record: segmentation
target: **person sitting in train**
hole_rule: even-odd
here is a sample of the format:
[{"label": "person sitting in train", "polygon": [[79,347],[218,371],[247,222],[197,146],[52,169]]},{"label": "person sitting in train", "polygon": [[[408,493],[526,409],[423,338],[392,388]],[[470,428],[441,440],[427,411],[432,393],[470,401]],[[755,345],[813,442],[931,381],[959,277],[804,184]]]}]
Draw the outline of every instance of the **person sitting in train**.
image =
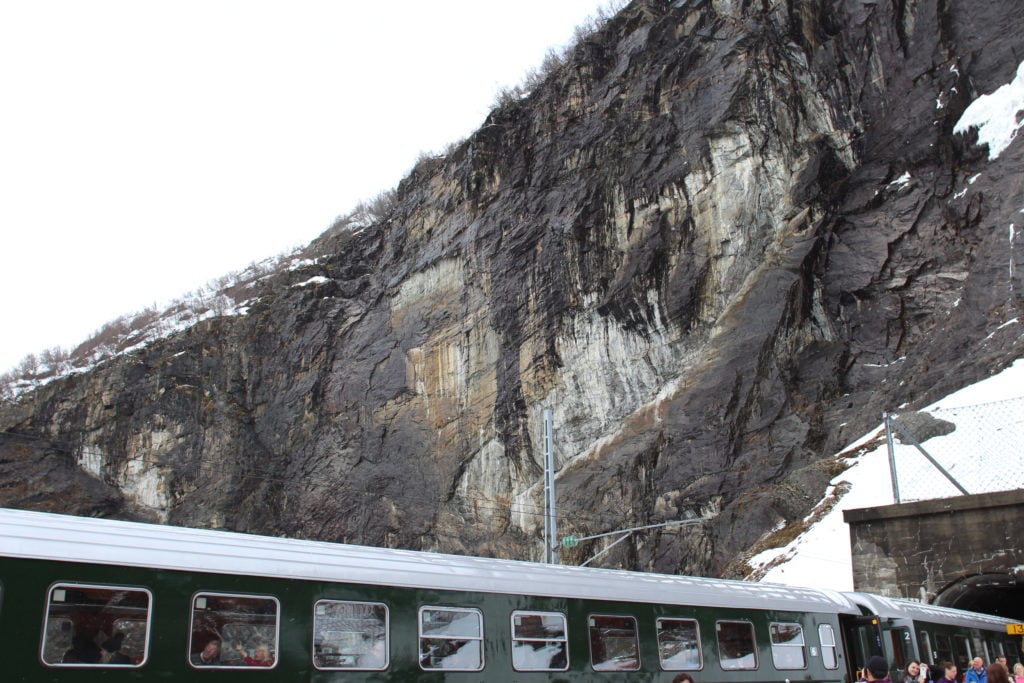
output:
[{"label": "person sitting in train", "polygon": [[100,645],[101,653],[101,662],[114,665],[127,665],[132,663],[130,659],[127,655],[120,651],[125,637],[124,632],[117,632],[115,635],[105,641]]},{"label": "person sitting in train", "polygon": [[72,647],[65,652],[62,658],[62,663],[85,663],[89,664],[100,663],[101,659],[101,652],[99,647],[97,647],[93,638],[83,633],[79,633],[72,638]]},{"label": "person sitting in train", "polygon": [[270,654],[270,649],[268,645],[261,643],[257,644],[253,650],[253,655],[250,657],[241,643],[236,643],[234,648],[241,656],[247,665],[254,666],[273,666],[274,661]]},{"label": "person sitting in train", "polygon": [[944,676],[937,682],[940,683],[957,683],[957,678],[958,670],[956,665],[953,662],[947,661],[943,663]]},{"label": "person sitting in train", "polygon": [[215,638],[207,642],[202,651],[191,656],[190,660],[193,665],[200,666],[220,665],[221,646],[221,641]]},{"label": "person sitting in train", "polygon": [[927,666],[922,664],[915,660],[911,660],[904,669],[902,683],[925,683],[928,679],[927,671]]},{"label": "person sitting in train", "polygon": [[870,683],[874,682],[885,683],[891,683],[889,665],[887,661],[882,657],[876,655],[871,657],[868,661],[864,672],[866,681]]},{"label": "person sitting in train", "polygon": [[987,675],[983,659],[980,657],[975,657],[972,662],[972,667],[967,670],[964,679],[964,683],[987,683]]}]

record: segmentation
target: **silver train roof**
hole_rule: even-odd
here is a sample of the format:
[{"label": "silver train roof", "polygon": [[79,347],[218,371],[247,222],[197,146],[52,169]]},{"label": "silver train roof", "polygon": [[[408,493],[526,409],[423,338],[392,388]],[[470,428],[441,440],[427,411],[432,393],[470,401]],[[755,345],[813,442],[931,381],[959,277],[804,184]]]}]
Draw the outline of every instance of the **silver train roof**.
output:
[{"label": "silver train roof", "polygon": [[863,593],[846,593],[846,595],[856,603],[864,606],[870,613],[896,619],[909,619],[928,622],[937,622],[975,628],[1003,630],[1008,623],[1017,623],[1012,620],[990,615],[923,603],[904,599],[887,597]]},{"label": "silver train roof", "polygon": [[859,614],[857,606],[843,593],[770,584],[559,565],[358,546],[54,514],[0,508],[0,556],[155,568],[171,570],[252,575],[290,579],[344,582],[372,585],[669,604]]}]

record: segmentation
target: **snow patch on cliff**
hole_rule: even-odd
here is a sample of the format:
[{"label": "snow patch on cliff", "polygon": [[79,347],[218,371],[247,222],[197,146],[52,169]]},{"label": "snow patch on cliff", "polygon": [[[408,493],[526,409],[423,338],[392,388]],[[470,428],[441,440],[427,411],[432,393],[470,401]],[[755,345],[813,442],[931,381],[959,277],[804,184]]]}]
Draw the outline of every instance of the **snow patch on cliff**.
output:
[{"label": "snow patch on cliff", "polygon": [[995,160],[1010,144],[1016,136],[1017,132],[1024,124],[1024,120],[1018,122],[1017,115],[1024,110],[1024,61],[1017,68],[1015,79],[988,95],[981,95],[968,106],[954,128],[954,133],[966,134],[972,127],[978,128],[978,145],[989,145],[989,160]]}]

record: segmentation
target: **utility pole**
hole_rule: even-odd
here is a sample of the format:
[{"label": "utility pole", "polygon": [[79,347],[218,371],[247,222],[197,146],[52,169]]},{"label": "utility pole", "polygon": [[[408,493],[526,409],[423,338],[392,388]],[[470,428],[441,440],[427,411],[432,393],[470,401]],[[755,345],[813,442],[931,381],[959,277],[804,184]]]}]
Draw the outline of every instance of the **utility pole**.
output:
[{"label": "utility pole", "polygon": [[545,464],[544,479],[545,513],[544,542],[544,562],[550,564],[557,563],[556,551],[558,543],[556,520],[555,483],[553,443],[553,419],[551,409],[543,409]]},{"label": "utility pole", "polygon": [[882,412],[885,429],[885,433],[887,446],[892,489],[895,504],[901,503],[896,466],[893,438],[890,421],[892,416],[887,412]]}]

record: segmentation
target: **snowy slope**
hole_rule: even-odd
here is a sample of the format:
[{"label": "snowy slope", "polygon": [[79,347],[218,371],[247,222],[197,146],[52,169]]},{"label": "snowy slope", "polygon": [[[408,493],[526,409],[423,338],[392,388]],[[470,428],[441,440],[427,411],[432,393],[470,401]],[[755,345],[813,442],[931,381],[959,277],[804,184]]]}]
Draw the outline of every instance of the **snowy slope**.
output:
[{"label": "snowy slope", "polygon": [[[842,454],[857,454],[846,460],[851,466],[831,482],[830,490],[822,504],[846,484],[850,487],[829,512],[787,546],[762,552],[749,560],[754,577],[767,582],[850,591],[853,587],[849,529],[843,519],[843,510],[889,505],[894,503],[884,428],[880,426],[843,450]],[[923,412],[942,415],[970,406],[971,420],[958,422],[957,430],[950,434],[929,439],[922,445],[961,480],[966,481],[966,470],[956,474],[949,461],[942,462],[946,453],[959,451],[960,460],[984,471],[988,462],[1020,458],[1017,438],[1003,438],[1004,450],[1000,453],[988,445],[982,452],[963,452],[964,435],[977,431],[978,425],[1003,425],[1006,431],[1021,428],[1024,418],[1024,359],[1020,359],[999,374],[956,392],[925,408]],[[1020,487],[1021,482],[979,480],[967,491],[977,493]],[[917,494],[916,500],[957,495],[956,489],[932,485]],[[899,464],[921,459],[912,446],[897,444],[896,459]],[[901,499],[907,500],[901,487]],[[936,472],[935,481],[942,480]]]}]

